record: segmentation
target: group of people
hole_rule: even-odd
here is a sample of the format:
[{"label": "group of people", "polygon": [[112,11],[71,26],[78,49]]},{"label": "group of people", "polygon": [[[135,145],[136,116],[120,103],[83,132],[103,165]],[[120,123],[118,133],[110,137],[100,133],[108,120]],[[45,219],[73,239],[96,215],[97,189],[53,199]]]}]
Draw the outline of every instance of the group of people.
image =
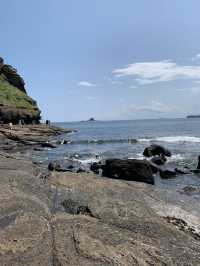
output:
[{"label": "group of people", "polygon": [[[19,126],[22,127],[26,124],[25,123],[23,119],[20,119],[18,123]],[[47,127],[50,127],[51,123],[50,120],[46,120],[46,122],[45,123]],[[13,128],[13,124],[14,123],[10,122],[8,124],[10,130],[14,129]]]}]

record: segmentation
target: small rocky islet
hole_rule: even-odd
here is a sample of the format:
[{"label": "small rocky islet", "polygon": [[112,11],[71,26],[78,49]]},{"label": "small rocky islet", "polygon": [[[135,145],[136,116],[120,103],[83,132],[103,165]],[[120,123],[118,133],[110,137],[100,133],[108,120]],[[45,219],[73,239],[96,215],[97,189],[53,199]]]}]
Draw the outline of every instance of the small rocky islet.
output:
[{"label": "small rocky islet", "polygon": [[[48,148],[56,148],[56,145],[67,144],[67,141],[55,144],[56,135],[72,131],[67,129],[61,129],[54,126],[39,124],[40,112],[34,100],[30,101],[26,91],[22,91],[5,76],[7,75],[0,73],[0,92],[1,110],[0,115],[3,121],[0,127],[0,144],[1,148],[0,161],[0,266],[18,266],[27,265],[31,266],[102,265],[200,265],[200,204],[184,194],[180,194],[180,198],[174,198],[173,191],[159,189],[154,183],[154,174],[158,173],[163,178],[173,177],[179,174],[186,174],[195,170],[198,174],[199,169],[167,169],[166,157],[171,156],[170,151],[158,145],[151,145],[144,150],[144,155],[149,160],[127,160],[111,159],[91,165],[91,171],[75,173],[53,162],[45,170],[24,155],[25,150],[39,151]],[[5,101],[5,95],[7,90],[8,95],[17,94],[19,98],[15,98],[18,103],[23,96],[23,102],[30,102],[26,105],[13,103],[13,96]],[[17,125],[18,119],[26,121],[26,125]],[[12,128],[6,123],[13,123]],[[188,187],[187,192],[191,191]]]}]

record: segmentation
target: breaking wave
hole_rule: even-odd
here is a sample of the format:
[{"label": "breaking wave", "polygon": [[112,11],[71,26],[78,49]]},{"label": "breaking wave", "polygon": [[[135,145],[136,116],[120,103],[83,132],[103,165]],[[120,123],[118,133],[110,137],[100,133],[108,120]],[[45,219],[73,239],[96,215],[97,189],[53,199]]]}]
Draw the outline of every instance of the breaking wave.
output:
[{"label": "breaking wave", "polygon": [[177,143],[182,143],[186,142],[195,143],[200,143],[200,137],[184,136],[171,136],[167,137],[159,137],[148,139],[149,138],[138,139],[139,142],[160,142]]},{"label": "breaking wave", "polygon": [[132,144],[137,143],[137,140],[135,139],[100,139],[94,140],[96,139],[88,139],[86,140],[72,140],[67,143],[70,144],[99,144],[99,145],[103,144],[107,144],[124,143],[128,143]]}]

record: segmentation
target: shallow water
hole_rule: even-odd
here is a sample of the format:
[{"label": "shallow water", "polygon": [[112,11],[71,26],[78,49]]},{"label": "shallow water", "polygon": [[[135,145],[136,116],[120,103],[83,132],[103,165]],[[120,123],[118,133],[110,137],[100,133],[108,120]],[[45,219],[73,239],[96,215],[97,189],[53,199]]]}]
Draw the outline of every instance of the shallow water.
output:
[{"label": "shallow water", "polygon": [[[145,120],[123,121],[107,121],[60,123],[56,123],[56,125],[65,128],[70,128],[78,130],[78,132],[57,137],[61,140],[65,139],[69,140],[69,144],[61,145],[56,149],[48,150],[38,153],[41,161],[46,162],[57,159],[70,159],[86,166],[95,161],[102,159],[114,157],[117,158],[134,158],[143,159],[142,155],[144,148],[150,144],[155,143],[162,145],[167,148],[172,152],[172,156],[168,162],[177,166],[187,166],[195,168],[197,162],[197,158],[200,153],[200,119],[160,119],[156,120]],[[157,177],[156,182],[157,186],[165,188],[180,190],[185,186],[192,185],[199,189],[200,183],[200,177],[195,175],[185,175],[169,180],[162,180]],[[199,197],[199,193],[194,193],[194,197]]]}]

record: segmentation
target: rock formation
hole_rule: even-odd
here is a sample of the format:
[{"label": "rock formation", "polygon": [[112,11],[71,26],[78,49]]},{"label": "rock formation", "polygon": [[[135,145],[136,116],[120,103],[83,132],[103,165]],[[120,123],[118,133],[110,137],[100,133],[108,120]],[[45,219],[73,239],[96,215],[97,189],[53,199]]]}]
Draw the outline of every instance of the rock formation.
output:
[{"label": "rock formation", "polygon": [[34,123],[39,123],[40,119],[40,115],[41,111],[39,109],[35,100],[28,96],[24,86],[25,86],[24,80],[22,78],[12,66],[3,64],[2,58],[0,58],[0,116],[0,122],[7,123],[11,122],[15,124],[19,122],[19,120],[23,120],[27,124]]}]

